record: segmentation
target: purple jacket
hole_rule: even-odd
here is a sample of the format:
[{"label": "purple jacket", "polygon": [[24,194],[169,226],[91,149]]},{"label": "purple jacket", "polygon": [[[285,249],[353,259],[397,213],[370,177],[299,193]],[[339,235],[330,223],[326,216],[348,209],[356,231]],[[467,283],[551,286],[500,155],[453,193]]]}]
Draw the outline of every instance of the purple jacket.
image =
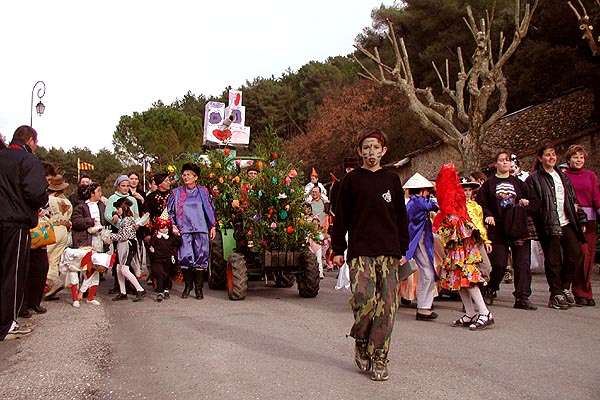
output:
[{"label": "purple jacket", "polygon": [[586,169],[582,169],[578,170],[574,169],[569,169],[565,171],[565,173],[571,182],[574,188],[577,200],[577,204],[581,207],[586,214],[588,220],[596,220],[596,214],[600,212],[600,190],[598,180],[596,175],[593,171]]},{"label": "purple jacket", "polygon": [[422,236],[424,235],[424,243],[428,257],[432,265],[434,265],[434,243],[432,231],[432,224],[429,216],[429,212],[438,210],[438,205],[434,200],[419,196],[412,195],[406,206],[409,224],[408,226],[410,242],[406,256],[407,259],[412,259],[418,246]]},{"label": "purple jacket", "polygon": [[190,190],[182,186],[172,190],[167,201],[167,208],[170,217],[181,233],[207,233],[216,224],[215,212],[211,202],[208,190],[202,185]]}]

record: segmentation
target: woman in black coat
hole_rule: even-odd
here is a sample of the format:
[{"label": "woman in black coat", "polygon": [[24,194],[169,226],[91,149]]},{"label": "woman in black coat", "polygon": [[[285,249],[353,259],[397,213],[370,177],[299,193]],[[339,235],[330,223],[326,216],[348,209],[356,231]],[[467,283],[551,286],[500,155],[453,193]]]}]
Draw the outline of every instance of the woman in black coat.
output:
[{"label": "woman in black coat", "polygon": [[99,184],[95,183],[79,188],[79,196],[84,201],[75,207],[71,218],[72,226],[72,247],[77,248],[87,246],[92,246],[97,251],[103,251],[103,246],[101,238],[99,236],[102,229],[107,223],[104,216],[105,212],[105,205],[100,200],[102,196],[102,190]]}]

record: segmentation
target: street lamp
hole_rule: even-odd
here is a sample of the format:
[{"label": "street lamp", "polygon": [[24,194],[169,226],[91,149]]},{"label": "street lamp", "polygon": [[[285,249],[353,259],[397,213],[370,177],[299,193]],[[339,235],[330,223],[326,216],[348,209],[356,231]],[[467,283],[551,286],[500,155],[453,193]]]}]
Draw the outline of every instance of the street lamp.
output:
[{"label": "street lamp", "polygon": [[35,107],[37,113],[40,117],[42,115],[45,109],[45,105],[40,101],[45,94],[46,86],[43,81],[37,81],[34,85],[32,91],[31,98],[30,121],[30,126],[32,126],[33,110],[34,106],[33,105],[35,89],[39,84],[40,86],[37,91],[37,96],[39,101]]}]

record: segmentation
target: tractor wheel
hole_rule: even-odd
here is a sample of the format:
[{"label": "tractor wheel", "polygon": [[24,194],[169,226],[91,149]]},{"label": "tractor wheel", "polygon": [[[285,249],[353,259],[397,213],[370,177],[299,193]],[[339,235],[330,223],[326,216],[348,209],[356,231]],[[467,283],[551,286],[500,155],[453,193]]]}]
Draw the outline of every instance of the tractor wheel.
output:
[{"label": "tractor wheel", "polygon": [[227,263],[224,257],[222,232],[217,229],[215,239],[211,242],[210,260],[210,264],[208,272],[208,285],[210,289],[217,290],[222,290],[226,288],[226,271]]},{"label": "tractor wheel", "polygon": [[320,279],[318,265],[316,257],[307,250],[303,254],[303,263],[305,266],[304,272],[297,277],[298,290],[300,297],[309,298],[317,297],[319,291]]},{"label": "tractor wheel", "polygon": [[238,253],[233,253],[228,260],[226,274],[227,289],[229,300],[242,300],[246,298],[248,280],[246,262],[244,256]]},{"label": "tractor wheel", "polygon": [[296,280],[294,274],[282,272],[276,272],[275,275],[275,283],[276,287],[281,288],[289,288],[293,286]]}]

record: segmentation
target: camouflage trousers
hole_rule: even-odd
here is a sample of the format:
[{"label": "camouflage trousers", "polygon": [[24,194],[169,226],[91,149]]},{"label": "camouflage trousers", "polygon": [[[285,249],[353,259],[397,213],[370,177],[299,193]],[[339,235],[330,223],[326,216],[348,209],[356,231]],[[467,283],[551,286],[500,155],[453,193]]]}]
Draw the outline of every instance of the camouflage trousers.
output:
[{"label": "camouflage trousers", "polygon": [[350,275],[352,294],[350,304],[353,310],[355,321],[349,335],[359,341],[368,341],[368,352],[372,355],[375,350],[383,349],[384,353],[388,353],[399,298],[398,291],[398,269],[400,261],[398,258],[386,256],[372,257],[361,256],[350,260]]}]

